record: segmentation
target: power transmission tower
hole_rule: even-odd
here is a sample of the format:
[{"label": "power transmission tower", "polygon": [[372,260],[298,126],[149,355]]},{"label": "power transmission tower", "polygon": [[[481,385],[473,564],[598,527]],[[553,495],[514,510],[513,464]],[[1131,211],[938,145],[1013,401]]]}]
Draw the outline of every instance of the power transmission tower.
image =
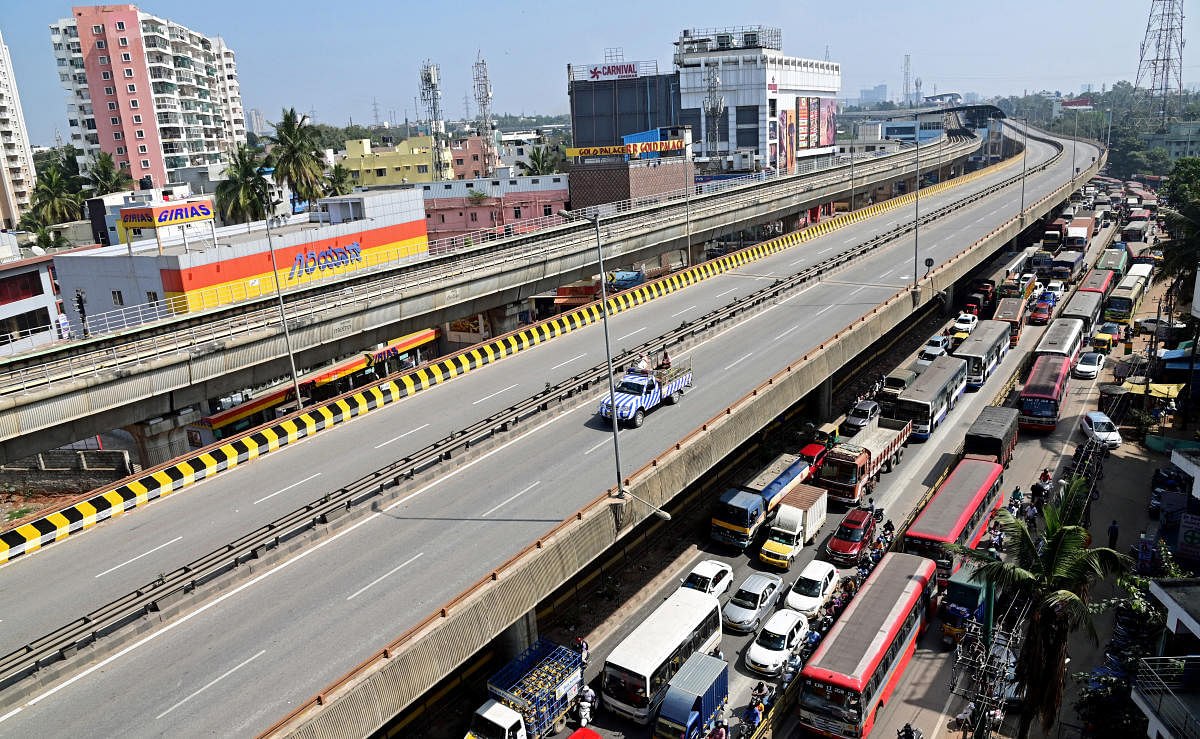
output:
[{"label": "power transmission tower", "polygon": [[904,57],[903,70],[903,83],[902,85],[903,105],[910,105],[912,101],[911,92],[911,56],[907,53]]},{"label": "power transmission tower", "polygon": [[433,64],[430,60],[426,60],[420,71],[420,96],[428,114],[432,146],[433,181],[442,179],[445,165],[442,141],[444,134],[444,127],[441,106],[440,72],[438,65]]},{"label": "power transmission tower", "polygon": [[381,124],[380,113],[380,107],[377,98],[373,98],[372,107],[374,127],[379,129]]},{"label": "power transmission tower", "polygon": [[720,169],[720,123],[725,115],[725,98],[719,94],[721,82],[716,65],[708,69],[706,80],[706,96],[703,103],[705,116],[705,153],[708,158],[710,169]]},{"label": "power transmission tower", "polygon": [[1171,120],[1180,118],[1183,105],[1182,59],[1185,41],[1183,35],[1183,0],[1152,0],[1144,38],[1139,49],[1139,65],[1135,81],[1135,97],[1132,113],[1133,123],[1138,129],[1164,131]]},{"label": "power transmission tower", "polygon": [[486,62],[479,51],[476,62],[472,65],[473,88],[477,114],[477,123],[478,135],[482,138],[484,146],[481,171],[483,176],[489,176],[494,170],[497,165],[497,159],[491,109],[491,104],[493,93],[488,74]]}]

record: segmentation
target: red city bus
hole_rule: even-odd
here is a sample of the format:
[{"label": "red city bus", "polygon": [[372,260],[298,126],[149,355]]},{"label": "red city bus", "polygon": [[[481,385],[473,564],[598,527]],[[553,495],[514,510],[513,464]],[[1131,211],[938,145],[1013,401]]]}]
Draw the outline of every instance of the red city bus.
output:
[{"label": "red city bus", "polygon": [[944,587],[947,580],[958,570],[962,562],[945,551],[944,544],[956,544],[974,548],[986,532],[992,514],[1002,503],[1003,465],[988,460],[966,457],[960,461],[953,471],[924,506],[905,534],[903,551],[934,560],[937,564],[939,586]]},{"label": "red city bus", "polygon": [[1042,355],[1037,358],[1020,395],[1018,423],[1019,428],[1046,431],[1051,431],[1056,427],[1068,389],[1071,367],[1071,361],[1067,357],[1059,355]]},{"label": "red city bus", "polygon": [[854,739],[870,735],[876,718],[876,708],[890,697],[913,654],[917,638],[926,626],[935,586],[936,567],[932,560],[903,553],[887,553],[824,638],[802,671],[798,721],[805,729],[827,737]]},{"label": "red city bus", "polygon": [[1112,270],[1104,269],[1092,269],[1087,274],[1078,289],[1078,292],[1097,292],[1107,297],[1108,295],[1116,285],[1116,279],[1115,274]]},{"label": "red city bus", "polygon": [[1024,299],[1016,297],[1002,299],[998,302],[993,316],[993,320],[1009,323],[1010,333],[1010,347],[1016,347],[1020,338],[1021,329],[1024,324],[1027,303]]},{"label": "red city bus", "polygon": [[1142,222],[1149,222],[1150,214],[1148,210],[1139,208],[1132,211],[1128,220],[1129,223]]}]

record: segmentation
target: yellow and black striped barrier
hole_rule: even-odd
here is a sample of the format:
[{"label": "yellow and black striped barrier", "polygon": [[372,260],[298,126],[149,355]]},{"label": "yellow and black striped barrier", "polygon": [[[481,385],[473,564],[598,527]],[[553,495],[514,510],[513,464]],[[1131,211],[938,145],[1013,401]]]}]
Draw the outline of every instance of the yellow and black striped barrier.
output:
[{"label": "yellow and black striped barrier", "polygon": [[[471,371],[601,320],[601,309],[598,301],[525,328],[309,410],[274,425],[248,432],[229,442],[105,490],[81,502],[0,533],[0,564],[132,509],[343,422]],[[843,215],[700,264],[612,296],[608,299],[609,315],[617,314],[778,252],[912,202],[911,193]],[[923,189],[928,195],[975,179],[1015,161],[1008,161]]]}]

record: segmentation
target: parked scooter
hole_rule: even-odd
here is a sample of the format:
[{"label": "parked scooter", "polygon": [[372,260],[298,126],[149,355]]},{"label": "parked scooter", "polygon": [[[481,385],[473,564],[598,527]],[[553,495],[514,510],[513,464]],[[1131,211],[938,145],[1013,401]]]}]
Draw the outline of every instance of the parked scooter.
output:
[{"label": "parked scooter", "polygon": [[591,688],[585,685],[584,689],[580,693],[577,699],[577,711],[580,727],[586,727],[592,720],[592,712],[595,701],[595,693]]}]

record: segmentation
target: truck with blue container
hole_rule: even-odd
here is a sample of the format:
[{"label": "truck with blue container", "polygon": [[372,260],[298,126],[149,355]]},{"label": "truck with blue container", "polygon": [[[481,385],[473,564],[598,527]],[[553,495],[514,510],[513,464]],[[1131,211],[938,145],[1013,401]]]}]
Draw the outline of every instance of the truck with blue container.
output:
[{"label": "truck with blue container", "polygon": [[728,705],[729,698],[728,675],[728,665],[724,660],[699,652],[692,655],[671,679],[654,726],[654,739],[701,739],[709,734]]},{"label": "truck with blue container", "polygon": [[[677,404],[692,383],[692,372],[690,367],[672,367],[664,369],[647,370],[631,369],[625,373],[615,387],[615,402],[618,422],[638,428],[642,426],[646,413],[663,403]],[[601,401],[598,411],[602,417],[609,419],[613,417],[611,398],[606,394]]]},{"label": "truck with blue container", "polygon": [[711,535],[714,540],[744,550],[752,544],[758,532],[790,490],[797,484],[809,477],[808,462],[798,455],[785,453],[778,456],[751,480],[738,488],[731,488],[720,496],[715,506],[711,521]]},{"label": "truck with blue container", "polygon": [[565,729],[568,711],[584,683],[582,656],[576,651],[546,639],[540,639],[487,681],[489,699],[473,715],[467,739],[542,739]]}]

